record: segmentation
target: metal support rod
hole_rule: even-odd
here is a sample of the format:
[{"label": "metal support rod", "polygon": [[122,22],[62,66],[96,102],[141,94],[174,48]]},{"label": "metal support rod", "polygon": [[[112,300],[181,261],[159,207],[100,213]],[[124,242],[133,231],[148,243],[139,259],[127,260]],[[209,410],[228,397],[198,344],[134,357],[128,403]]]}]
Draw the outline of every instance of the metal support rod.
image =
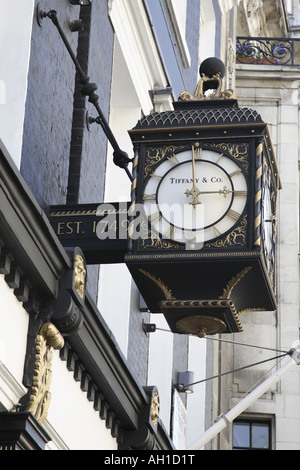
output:
[{"label": "metal support rod", "polygon": [[89,101],[94,105],[98,113],[98,117],[92,120],[101,126],[105,134],[113,148],[113,160],[116,165],[125,170],[130,180],[132,181],[132,176],[128,168],[128,164],[133,161],[128,157],[127,153],[120,149],[120,148],[111,129],[108,124],[103,114],[99,104],[99,98],[96,92],[97,88],[96,84],[90,82],[89,76],[84,73],[59,23],[56,10],[51,10],[48,12],[39,11],[40,18],[50,18],[57,29],[66,47],[79,75],[79,82],[83,85],[81,92],[84,96],[88,96]]},{"label": "metal support rod", "polygon": [[221,415],[219,420],[204,433],[188,450],[200,450],[210,441],[233,421],[237,417],[259,398],[284,376],[295,366],[300,364],[300,352],[292,348],[289,352],[291,359],[274,373],[260,385],[251,392],[227,413]]}]

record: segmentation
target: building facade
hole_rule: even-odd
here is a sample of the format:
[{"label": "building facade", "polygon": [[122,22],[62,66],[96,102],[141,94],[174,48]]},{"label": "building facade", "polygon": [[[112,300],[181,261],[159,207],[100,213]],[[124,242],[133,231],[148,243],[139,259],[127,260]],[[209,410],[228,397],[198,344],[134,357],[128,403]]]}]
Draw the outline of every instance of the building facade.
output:
[{"label": "building facade", "polygon": [[[268,62],[247,64],[236,63],[236,91],[240,105],[253,106],[268,123],[279,169],[282,187],[280,191],[277,212],[277,287],[278,309],[274,312],[268,312],[266,316],[259,313],[247,313],[243,320],[246,324],[243,333],[237,339],[244,343],[270,348],[270,352],[233,345],[231,368],[235,369],[241,367],[243,363],[253,363],[262,358],[272,355],[271,350],[280,352],[298,346],[298,314],[299,310],[298,299],[298,226],[296,221],[298,216],[298,113],[297,109],[298,85],[295,79],[299,65],[297,54],[298,41],[296,39],[294,61],[283,61],[283,65],[272,65]],[[236,425],[243,427],[238,429],[250,429],[253,425],[267,434],[266,447],[279,450],[286,449],[295,450],[299,448],[299,417],[298,398],[299,376],[297,370],[292,372],[269,391],[251,407]],[[276,2],[276,6],[271,2],[258,2],[252,6],[249,1],[248,9],[240,5],[238,11],[238,23],[237,36],[245,36],[270,38],[292,38],[297,36],[297,19],[299,4],[295,2],[288,4]],[[231,404],[236,403],[237,398],[250,390],[272,371],[275,364],[267,363],[233,374]],[[294,26],[291,17],[295,17]],[[283,363],[278,358],[278,365]]]},{"label": "building facade", "polygon": [[[217,417],[232,407],[270,371],[269,357],[298,346],[299,287],[298,270],[298,152],[298,107],[300,55],[297,64],[298,2],[230,0],[95,0],[87,6],[68,0],[17,0],[15,10],[0,4],[0,121],[1,125],[0,182],[0,282],[0,445],[3,449],[114,450],[186,450],[195,442]],[[149,311],[126,266],[113,245],[103,250],[87,248],[82,222],[101,204],[126,204],[131,198],[131,181],[123,167],[115,164],[116,145],[132,159],[133,147],[128,133],[144,115],[172,110],[182,90],[193,94],[199,79],[199,64],[208,57],[219,57],[226,65],[224,88],[233,90],[240,106],[256,109],[269,126],[282,184],[277,213],[278,222],[277,281],[278,310],[274,312],[250,311],[243,316],[244,333],[204,338],[173,334],[163,316]],[[251,428],[263,430],[272,449],[300,449],[299,375],[296,369],[204,447],[213,450],[232,449]],[[236,41],[243,37],[293,39],[295,63],[246,63],[245,54],[236,64]],[[193,371],[193,393],[188,395],[178,390],[178,373]],[[246,364],[263,363],[240,371]]]}]

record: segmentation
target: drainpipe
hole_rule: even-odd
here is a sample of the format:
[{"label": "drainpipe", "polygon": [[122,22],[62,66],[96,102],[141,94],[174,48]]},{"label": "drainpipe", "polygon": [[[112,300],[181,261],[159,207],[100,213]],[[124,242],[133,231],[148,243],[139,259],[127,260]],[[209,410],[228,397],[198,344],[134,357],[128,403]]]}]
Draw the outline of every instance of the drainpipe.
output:
[{"label": "drainpipe", "polygon": [[280,368],[261,384],[250,393],[229,411],[225,414],[222,414],[217,422],[206,431],[204,433],[188,450],[200,450],[219,433],[230,424],[237,417],[251,405],[267,391],[284,376],[295,366],[300,364],[300,352],[294,349],[291,349],[288,354],[291,358],[287,363]]}]

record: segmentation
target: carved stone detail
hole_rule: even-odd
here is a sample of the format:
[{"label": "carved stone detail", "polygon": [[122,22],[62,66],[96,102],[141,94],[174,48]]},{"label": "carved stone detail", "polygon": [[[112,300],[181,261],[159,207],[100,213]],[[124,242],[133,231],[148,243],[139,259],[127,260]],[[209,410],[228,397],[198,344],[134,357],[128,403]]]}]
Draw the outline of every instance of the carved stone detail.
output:
[{"label": "carved stone detail", "polygon": [[74,287],[80,297],[83,298],[84,296],[85,285],[86,271],[85,264],[83,258],[80,254],[77,254],[75,259],[74,272]]},{"label": "carved stone detail", "polygon": [[29,400],[27,411],[32,413],[34,415],[38,422],[42,423],[46,419],[51,397],[50,388],[52,373],[51,369],[53,353],[51,348],[60,349],[64,346],[64,340],[62,336],[55,326],[49,322],[43,324],[36,339],[36,353],[33,383]]},{"label": "carved stone detail", "polygon": [[158,392],[154,392],[152,397],[151,410],[151,420],[155,426],[157,426],[157,422],[159,415],[159,406],[160,408],[159,397]]}]

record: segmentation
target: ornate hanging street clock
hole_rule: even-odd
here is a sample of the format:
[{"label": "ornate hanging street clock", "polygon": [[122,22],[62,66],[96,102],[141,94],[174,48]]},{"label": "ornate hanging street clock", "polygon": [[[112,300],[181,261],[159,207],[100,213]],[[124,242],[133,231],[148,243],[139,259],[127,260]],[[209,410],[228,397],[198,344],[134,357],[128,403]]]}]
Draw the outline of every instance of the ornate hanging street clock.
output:
[{"label": "ornate hanging street clock", "polygon": [[[131,222],[129,233],[129,249],[125,261],[150,311],[154,313],[163,313],[172,331],[177,333],[192,334],[201,337],[207,334],[238,332],[242,330],[240,313],[251,310],[276,310],[275,265],[276,208],[277,192],[280,186],[277,167],[268,128],[256,111],[240,107],[230,91],[221,92],[224,64],[214,57],[203,62],[200,69],[201,78],[193,95],[183,92],[174,106],[174,111],[154,113],[141,119],[130,134],[135,150],[132,191]],[[137,214],[142,214],[138,234],[136,230]]]}]

